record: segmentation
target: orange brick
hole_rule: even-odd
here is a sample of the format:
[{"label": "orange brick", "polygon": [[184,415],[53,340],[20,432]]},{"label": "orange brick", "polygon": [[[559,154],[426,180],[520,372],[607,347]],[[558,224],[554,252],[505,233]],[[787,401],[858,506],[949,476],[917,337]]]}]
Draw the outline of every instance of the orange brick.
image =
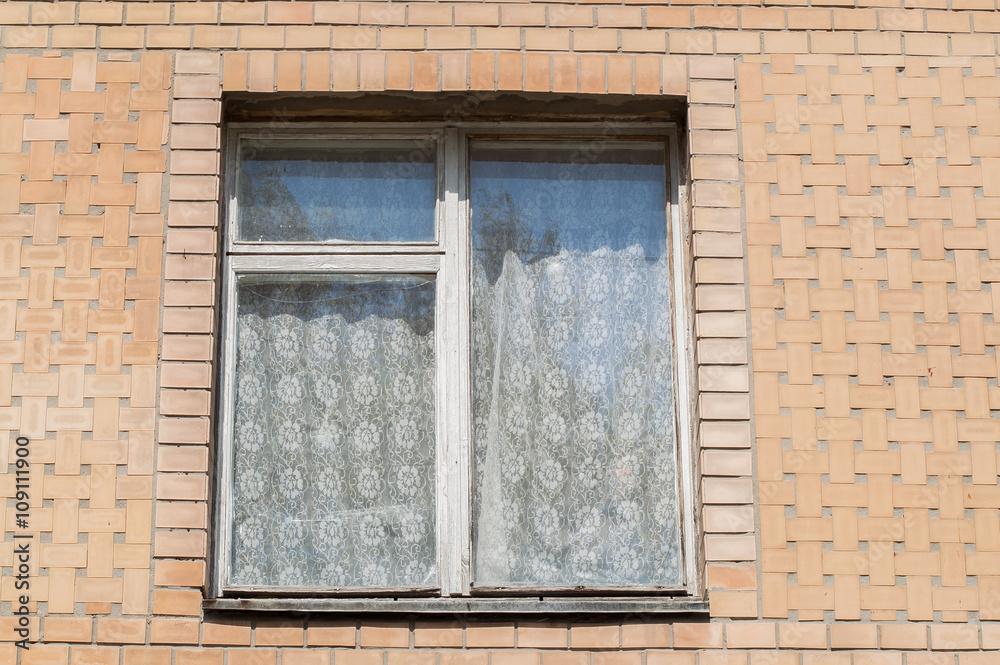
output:
[{"label": "orange brick", "polygon": [[546,14],[545,7],[538,5],[501,5],[501,25],[506,26],[541,26],[546,24]]},{"label": "orange brick", "polygon": [[472,40],[472,30],[469,28],[443,28],[431,27],[426,30],[426,44],[427,48],[437,50],[460,49],[467,49],[471,48]]},{"label": "orange brick", "polygon": [[779,624],[779,641],[781,648],[814,649],[825,649],[827,645],[827,631],[825,625],[818,625],[800,623],[796,624]]},{"label": "orange brick", "polygon": [[286,29],[286,39],[289,46],[301,49],[328,49],[331,45],[331,29],[325,26],[291,26]]},{"label": "orange brick", "polygon": [[248,4],[237,2],[223,2],[221,5],[221,11],[220,18],[222,23],[257,24],[263,24],[265,21],[265,4]]},{"label": "orange brick", "polygon": [[387,661],[393,665],[430,665],[435,662],[435,656],[432,652],[409,651],[390,651],[387,655]]},{"label": "orange brick", "polygon": [[569,50],[570,38],[570,31],[567,29],[546,29],[526,28],[524,31],[524,40],[525,48],[530,51],[548,51]]},{"label": "orange brick", "polygon": [[784,10],[777,8],[762,8],[746,7],[740,10],[741,25],[745,29],[767,29],[780,30],[785,28],[785,14]]},{"label": "orange brick", "polygon": [[487,5],[478,6],[472,5],[458,5],[454,7],[454,19],[455,25],[492,26],[499,26],[499,7]]},{"label": "orange brick", "polygon": [[196,644],[198,640],[199,621],[192,619],[178,619],[154,618],[150,621],[150,642],[156,644]]},{"label": "orange brick", "polygon": [[701,649],[721,648],[723,641],[723,626],[719,624],[699,624],[679,623],[674,625],[674,648],[681,649],[703,648]]},{"label": "orange brick", "polygon": [[519,623],[517,633],[517,642],[519,647],[542,648],[567,648],[569,634],[568,627],[564,625],[541,623]]},{"label": "orange brick", "polygon": [[201,612],[201,593],[197,591],[191,591],[156,589],[153,593],[153,612],[157,614],[199,616]]},{"label": "orange brick", "polygon": [[423,49],[425,44],[425,31],[421,28],[385,28],[380,31],[380,44],[382,49],[397,49],[414,50]]},{"label": "orange brick", "polygon": [[[650,6],[646,8],[646,23],[647,27],[682,28],[690,27],[692,22],[692,10],[684,7],[674,7]],[[735,9],[731,12],[735,20]],[[704,8],[696,8],[695,12]]]},{"label": "orange brick", "polygon": [[495,89],[496,72],[495,71],[495,55],[490,52],[473,52],[470,56],[470,89],[475,90],[491,90]]},{"label": "orange brick", "polygon": [[123,665],[169,665],[171,660],[171,649],[168,647],[153,647],[144,646],[140,647],[124,647],[122,651],[122,659]]},{"label": "orange brick", "polygon": [[302,88],[302,54],[297,52],[279,52],[277,55],[276,68],[276,90],[281,91],[300,91]]},{"label": "orange brick", "polygon": [[466,646],[470,648],[495,647],[513,647],[515,642],[515,629],[513,624],[504,623],[490,624],[477,622],[468,626],[466,630]]},{"label": "orange brick", "polygon": [[116,619],[108,617],[97,618],[97,641],[101,643],[136,644],[143,644],[146,640],[146,621],[142,619]]},{"label": "orange brick", "polygon": [[359,20],[359,13],[360,9],[357,3],[321,3],[314,7],[314,23],[322,23],[357,24]]},{"label": "orange brick", "polygon": [[270,24],[308,24],[312,22],[313,18],[313,3],[269,2],[267,10],[267,22]]},{"label": "orange brick", "polygon": [[0,21],[5,25],[29,24],[29,4],[25,2],[18,2],[16,3],[8,3],[6,6],[0,7]]},{"label": "orange brick", "polygon": [[606,625],[595,624],[572,626],[570,630],[570,641],[572,649],[591,649],[618,648],[621,643],[621,627],[616,624]]},{"label": "orange brick", "polygon": [[812,8],[790,7],[787,11],[787,25],[789,29],[805,29],[828,30],[832,27],[832,20],[829,10],[821,8]]},{"label": "orange brick", "polygon": [[774,625],[769,623],[741,623],[736,622],[726,625],[726,642],[729,647],[740,649],[775,649],[777,644]]},{"label": "orange brick", "polygon": [[155,537],[154,556],[159,557],[181,557],[200,558],[204,556],[206,549],[206,537],[204,533],[190,532],[158,532]]},{"label": "orange brick", "polygon": [[641,7],[598,7],[597,12],[598,26],[603,27],[623,27],[621,28],[633,27],[637,28],[642,27]]},{"label": "orange brick", "polygon": [[210,620],[203,623],[202,630],[202,642],[206,645],[249,645],[251,636],[250,625],[249,621],[233,620]]},{"label": "orange brick", "polygon": [[414,647],[462,647],[464,632],[462,626],[446,623],[427,622],[416,624],[414,628]]},{"label": "orange brick", "polygon": [[876,626],[833,624],[830,628],[830,644],[832,649],[876,649],[878,645]]},{"label": "orange brick", "polygon": [[452,7],[444,5],[414,5],[408,8],[408,20],[410,25],[429,26],[450,26],[453,21],[453,11]]},{"label": "orange brick", "polygon": [[647,654],[647,662],[650,665],[694,665],[695,661],[695,653],[660,651],[649,651]]},{"label": "orange brick", "polygon": [[304,638],[304,628],[302,623],[290,622],[258,622],[255,631],[256,644],[266,646],[302,646]]},{"label": "orange brick", "polygon": [[971,625],[966,626],[950,625],[931,625],[931,650],[947,650],[951,651],[958,650],[979,649],[979,631],[977,626]]},{"label": "orange brick", "polygon": [[174,22],[178,24],[191,24],[206,23],[213,24],[217,22],[219,13],[219,9],[217,3],[194,3],[188,5],[174,6]]},{"label": "orange brick", "polygon": [[839,30],[851,30],[855,31],[868,30],[874,30],[878,28],[878,23],[876,11],[871,9],[849,9],[833,8],[833,19],[834,29]]},{"label": "orange brick", "polygon": [[44,622],[44,639],[53,642],[90,643],[93,638],[93,618],[81,618],[48,616]]},{"label": "orange brick", "polygon": [[378,650],[354,650],[352,651],[339,651],[338,653],[342,659],[346,659],[350,663],[354,665],[378,665],[385,662],[385,653]]},{"label": "orange brick", "polygon": [[409,646],[409,627],[404,624],[366,623],[361,624],[358,644],[362,647],[389,647],[404,648]]},{"label": "orange brick", "polygon": [[343,646],[352,647],[356,645],[356,634],[357,630],[354,624],[332,625],[316,625],[312,622],[306,632],[306,643],[310,646]]},{"label": "orange brick", "polygon": [[328,651],[287,649],[281,650],[281,661],[282,665],[329,665],[332,653]]},{"label": "orange brick", "polygon": [[43,3],[32,3],[32,23],[37,24],[70,24],[74,22],[74,8],[69,6],[59,6]]}]

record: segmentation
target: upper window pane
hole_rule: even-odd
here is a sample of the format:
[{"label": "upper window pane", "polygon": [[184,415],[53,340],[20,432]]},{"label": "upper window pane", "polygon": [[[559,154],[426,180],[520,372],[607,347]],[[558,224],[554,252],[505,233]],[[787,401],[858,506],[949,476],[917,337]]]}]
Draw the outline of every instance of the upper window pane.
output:
[{"label": "upper window pane", "polygon": [[233,478],[231,583],[240,586],[321,587],[407,587],[436,585],[434,382],[434,281],[415,275],[248,275],[237,281]]},{"label": "upper window pane", "polygon": [[474,583],[486,587],[677,586],[683,583],[680,550],[679,500],[677,494],[669,263],[667,258],[666,175],[664,145],[650,142],[606,142],[600,146],[549,141],[511,145],[501,142],[473,144],[470,163],[473,279]]},{"label": "upper window pane", "polygon": [[474,142],[471,155],[471,205],[475,216],[473,247],[492,281],[497,278],[506,252],[510,250],[529,263],[565,250],[571,254],[590,253],[600,250],[629,250],[653,259],[663,256],[666,249],[666,179],[664,145],[641,142],[623,142],[613,147],[594,148],[585,143],[543,142]]},{"label": "upper window pane", "polygon": [[346,142],[309,143],[292,141],[273,143],[245,140],[240,143],[240,172],[238,182],[238,220],[237,239],[242,241],[299,242],[345,241],[350,242],[428,242],[434,240],[436,192],[434,145],[430,142],[372,141],[361,144]]}]

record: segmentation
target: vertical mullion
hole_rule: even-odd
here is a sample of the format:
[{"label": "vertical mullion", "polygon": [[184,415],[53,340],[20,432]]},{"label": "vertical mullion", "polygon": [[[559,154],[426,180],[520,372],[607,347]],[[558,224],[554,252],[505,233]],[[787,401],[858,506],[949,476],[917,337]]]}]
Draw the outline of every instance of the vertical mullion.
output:
[{"label": "vertical mullion", "polygon": [[438,559],[440,567],[441,592],[444,597],[463,593],[462,554],[464,547],[460,537],[466,502],[462,493],[461,451],[463,422],[461,353],[462,339],[460,325],[462,306],[461,271],[458,255],[461,239],[459,227],[460,195],[459,184],[461,166],[458,129],[445,129],[443,145],[443,217],[441,227],[441,248],[445,250],[438,282],[441,330],[438,352],[438,478]]},{"label": "vertical mullion", "polygon": [[449,256],[455,265],[457,299],[456,364],[453,380],[455,386],[458,416],[453,424],[456,430],[454,441],[458,445],[455,480],[457,484],[455,496],[457,519],[453,538],[458,556],[460,592],[467,595],[471,587],[472,490],[471,483],[472,438],[471,379],[471,287],[470,254],[471,234],[469,216],[470,210],[468,196],[468,145],[465,132],[455,130],[455,168],[457,172],[457,195],[456,238]]}]

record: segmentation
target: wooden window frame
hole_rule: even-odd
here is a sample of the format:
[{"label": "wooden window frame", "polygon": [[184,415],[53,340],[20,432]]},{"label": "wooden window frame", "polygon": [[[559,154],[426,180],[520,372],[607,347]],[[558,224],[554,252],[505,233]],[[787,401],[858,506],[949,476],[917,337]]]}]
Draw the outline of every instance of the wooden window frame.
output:
[{"label": "wooden window frame", "polygon": [[[584,611],[658,611],[697,612],[704,609],[697,598],[704,593],[695,490],[696,433],[692,288],[690,280],[690,231],[685,222],[686,187],[681,180],[677,127],[672,123],[611,121],[542,123],[479,122],[455,123],[293,123],[277,129],[269,123],[233,123],[227,127],[225,178],[218,418],[218,478],[214,516],[216,548],[207,606],[222,609],[342,609],[382,611],[460,611],[463,603],[467,610],[535,612]],[[580,141],[581,147],[623,139],[663,141],[666,152],[669,260],[671,265],[676,392],[676,442],[683,584],[672,587],[546,587],[484,588],[472,586],[471,280],[469,199],[469,141],[482,139]],[[370,587],[289,589],[275,586],[241,587],[228,584],[232,522],[233,432],[235,368],[235,286],[239,274],[286,272],[320,274],[353,273],[416,273],[434,275],[435,283],[437,561],[440,586],[405,588]],[[420,140],[435,145],[437,189],[433,242],[260,242],[236,240],[234,231],[238,216],[239,145],[243,141],[351,143],[375,140]]]}]

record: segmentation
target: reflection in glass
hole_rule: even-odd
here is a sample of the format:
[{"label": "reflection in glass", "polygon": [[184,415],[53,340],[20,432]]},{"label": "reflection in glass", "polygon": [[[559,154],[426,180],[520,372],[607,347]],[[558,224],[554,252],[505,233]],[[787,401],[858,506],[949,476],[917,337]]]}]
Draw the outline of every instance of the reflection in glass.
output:
[{"label": "reflection in glass", "polygon": [[419,143],[380,145],[376,142],[364,147],[334,144],[318,147],[266,144],[243,140],[240,150],[240,172],[237,196],[239,201],[238,239],[244,241],[308,242],[333,240],[365,242],[433,241],[436,194],[434,145]]},{"label": "reflection in glass", "polygon": [[666,245],[666,179],[663,146],[654,144],[632,143],[627,147],[592,149],[557,143],[546,143],[537,148],[507,147],[503,142],[474,144],[471,165],[471,201],[476,221],[473,227],[473,246],[492,283],[498,277],[506,251],[512,251],[523,260],[532,262],[563,250],[575,255],[606,249],[618,251],[637,246],[646,258],[657,259],[663,255]]},{"label": "reflection in glass", "polygon": [[649,142],[610,142],[592,147],[540,140],[532,144],[473,143],[470,163],[473,261],[474,554],[474,583],[478,586],[672,586],[682,584],[677,497],[669,267],[667,254],[666,175],[663,145]]},{"label": "reflection in glass", "polygon": [[436,585],[434,386],[434,281],[415,275],[306,276],[244,276],[237,284],[233,515],[231,583],[237,586],[327,587]]}]

